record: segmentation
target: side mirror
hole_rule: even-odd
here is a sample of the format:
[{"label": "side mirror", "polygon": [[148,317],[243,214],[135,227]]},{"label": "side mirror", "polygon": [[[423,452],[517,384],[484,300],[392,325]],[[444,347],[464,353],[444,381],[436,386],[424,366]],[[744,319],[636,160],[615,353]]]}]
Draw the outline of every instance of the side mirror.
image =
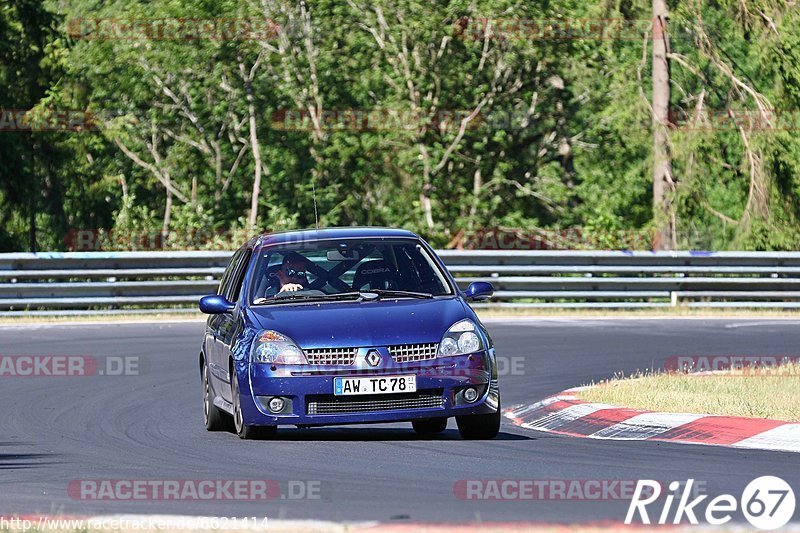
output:
[{"label": "side mirror", "polygon": [[235,305],[228,301],[222,295],[209,295],[200,299],[199,306],[201,311],[206,314],[213,315],[229,313],[235,308]]},{"label": "side mirror", "polygon": [[493,294],[494,290],[492,285],[487,282],[478,281],[470,284],[464,292],[463,294],[466,299],[476,301],[481,301],[489,299]]}]

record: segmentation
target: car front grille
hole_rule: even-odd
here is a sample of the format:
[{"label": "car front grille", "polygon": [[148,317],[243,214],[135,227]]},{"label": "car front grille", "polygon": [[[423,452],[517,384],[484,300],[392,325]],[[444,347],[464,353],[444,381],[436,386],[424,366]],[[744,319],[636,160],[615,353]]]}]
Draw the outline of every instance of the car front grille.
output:
[{"label": "car front grille", "polygon": [[331,395],[323,395],[309,396],[307,404],[307,414],[311,415],[324,414],[340,414],[374,412],[443,407],[444,401],[442,395],[443,389],[434,389],[408,394],[400,394],[389,397],[382,395],[373,395],[357,397],[339,397]]},{"label": "car front grille", "polygon": [[435,359],[438,347],[438,343],[427,343],[423,344],[410,344],[389,346],[389,350],[395,362],[400,363],[412,362]]},{"label": "car front grille", "polygon": [[304,350],[308,363],[314,365],[351,365],[354,363],[357,350],[355,347],[348,347],[346,348],[317,348]]}]

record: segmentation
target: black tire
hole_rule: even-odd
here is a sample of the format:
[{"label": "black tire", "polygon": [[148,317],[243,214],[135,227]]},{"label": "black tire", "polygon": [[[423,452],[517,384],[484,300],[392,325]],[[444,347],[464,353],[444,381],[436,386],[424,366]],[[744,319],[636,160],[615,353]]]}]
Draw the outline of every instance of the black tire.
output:
[{"label": "black tire", "polygon": [[202,374],[204,411],[203,409],[205,427],[209,431],[223,431],[229,429],[229,417],[214,404],[208,376],[208,367],[204,363]]},{"label": "black tire", "polygon": [[274,436],[277,432],[277,426],[252,426],[244,424],[241,409],[238,381],[235,371],[232,368],[230,374],[234,412],[233,418],[234,424],[234,430],[240,439],[249,440],[256,440],[268,438]]},{"label": "black tire", "polygon": [[499,404],[496,413],[473,415],[456,416],[457,425],[462,438],[469,440],[487,440],[494,439],[499,432],[502,414]]},{"label": "black tire", "polygon": [[424,435],[432,435],[440,433],[446,429],[448,420],[446,417],[439,417],[437,418],[417,419],[412,421],[412,427],[417,434]]}]

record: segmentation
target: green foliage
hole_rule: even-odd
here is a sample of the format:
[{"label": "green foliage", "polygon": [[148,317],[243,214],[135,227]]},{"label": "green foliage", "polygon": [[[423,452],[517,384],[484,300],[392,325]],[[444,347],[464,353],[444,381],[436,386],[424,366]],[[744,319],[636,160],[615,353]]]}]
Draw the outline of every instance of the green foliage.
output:
[{"label": "green foliage", "polygon": [[[77,132],[0,132],[0,250],[63,249],[69,229],[105,228],[109,247],[128,249],[142,244],[130,235],[168,233],[158,244],[168,248],[228,246],[252,233],[315,226],[315,203],[320,225],[397,225],[419,232],[437,246],[458,243],[459,235],[482,228],[578,228],[583,247],[640,248],[649,245],[653,222],[650,36],[560,39],[521,33],[483,37],[480,21],[521,19],[650,20],[651,3],[640,0],[586,3],[567,0],[537,4],[520,0],[355,0],[275,1],[191,0],[79,0],[67,3],[11,0],[0,7],[0,109],[85,109],[99,117],[97,130]],[[689,128],[696,112],[757,114],[760,106],[800,119],[800,13],[789,4],[770,0],[707,2],[690,0],[670,4],[672,106],[683,124],[673,124],[669,136],[675,187],[672,193],[679,247],[715,249],[796,249],[800,243],[800,142],[795,131],[761,130],[736,122],[721,128]],[[178,19],[273,20],[282,30],[265,38],[215,39],[110,38],[108,27],[88,36],[69,35],[84,19],[159,20]],[[404,124],[357,127],[344,124],[347,110],[408,117]],[[262,172],[253,225],[251,200],[257,168]],[[287,112],[304,115],[301,129],[280,120]],[[322,113],[324,126],[314,127],[315,114]]]}]

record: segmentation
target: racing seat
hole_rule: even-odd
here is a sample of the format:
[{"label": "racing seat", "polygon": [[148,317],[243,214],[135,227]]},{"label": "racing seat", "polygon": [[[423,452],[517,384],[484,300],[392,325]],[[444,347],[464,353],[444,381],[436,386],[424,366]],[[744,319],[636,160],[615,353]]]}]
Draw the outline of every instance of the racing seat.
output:
[{"label": "racing seat", "polygon": [[385,290],[390,289],[397,290],[399,279],[397,271],[386,260],[373,260],[364,262],[358,266],[354,278],[352,288],[354,290],[370,290],[381,289]]}]

